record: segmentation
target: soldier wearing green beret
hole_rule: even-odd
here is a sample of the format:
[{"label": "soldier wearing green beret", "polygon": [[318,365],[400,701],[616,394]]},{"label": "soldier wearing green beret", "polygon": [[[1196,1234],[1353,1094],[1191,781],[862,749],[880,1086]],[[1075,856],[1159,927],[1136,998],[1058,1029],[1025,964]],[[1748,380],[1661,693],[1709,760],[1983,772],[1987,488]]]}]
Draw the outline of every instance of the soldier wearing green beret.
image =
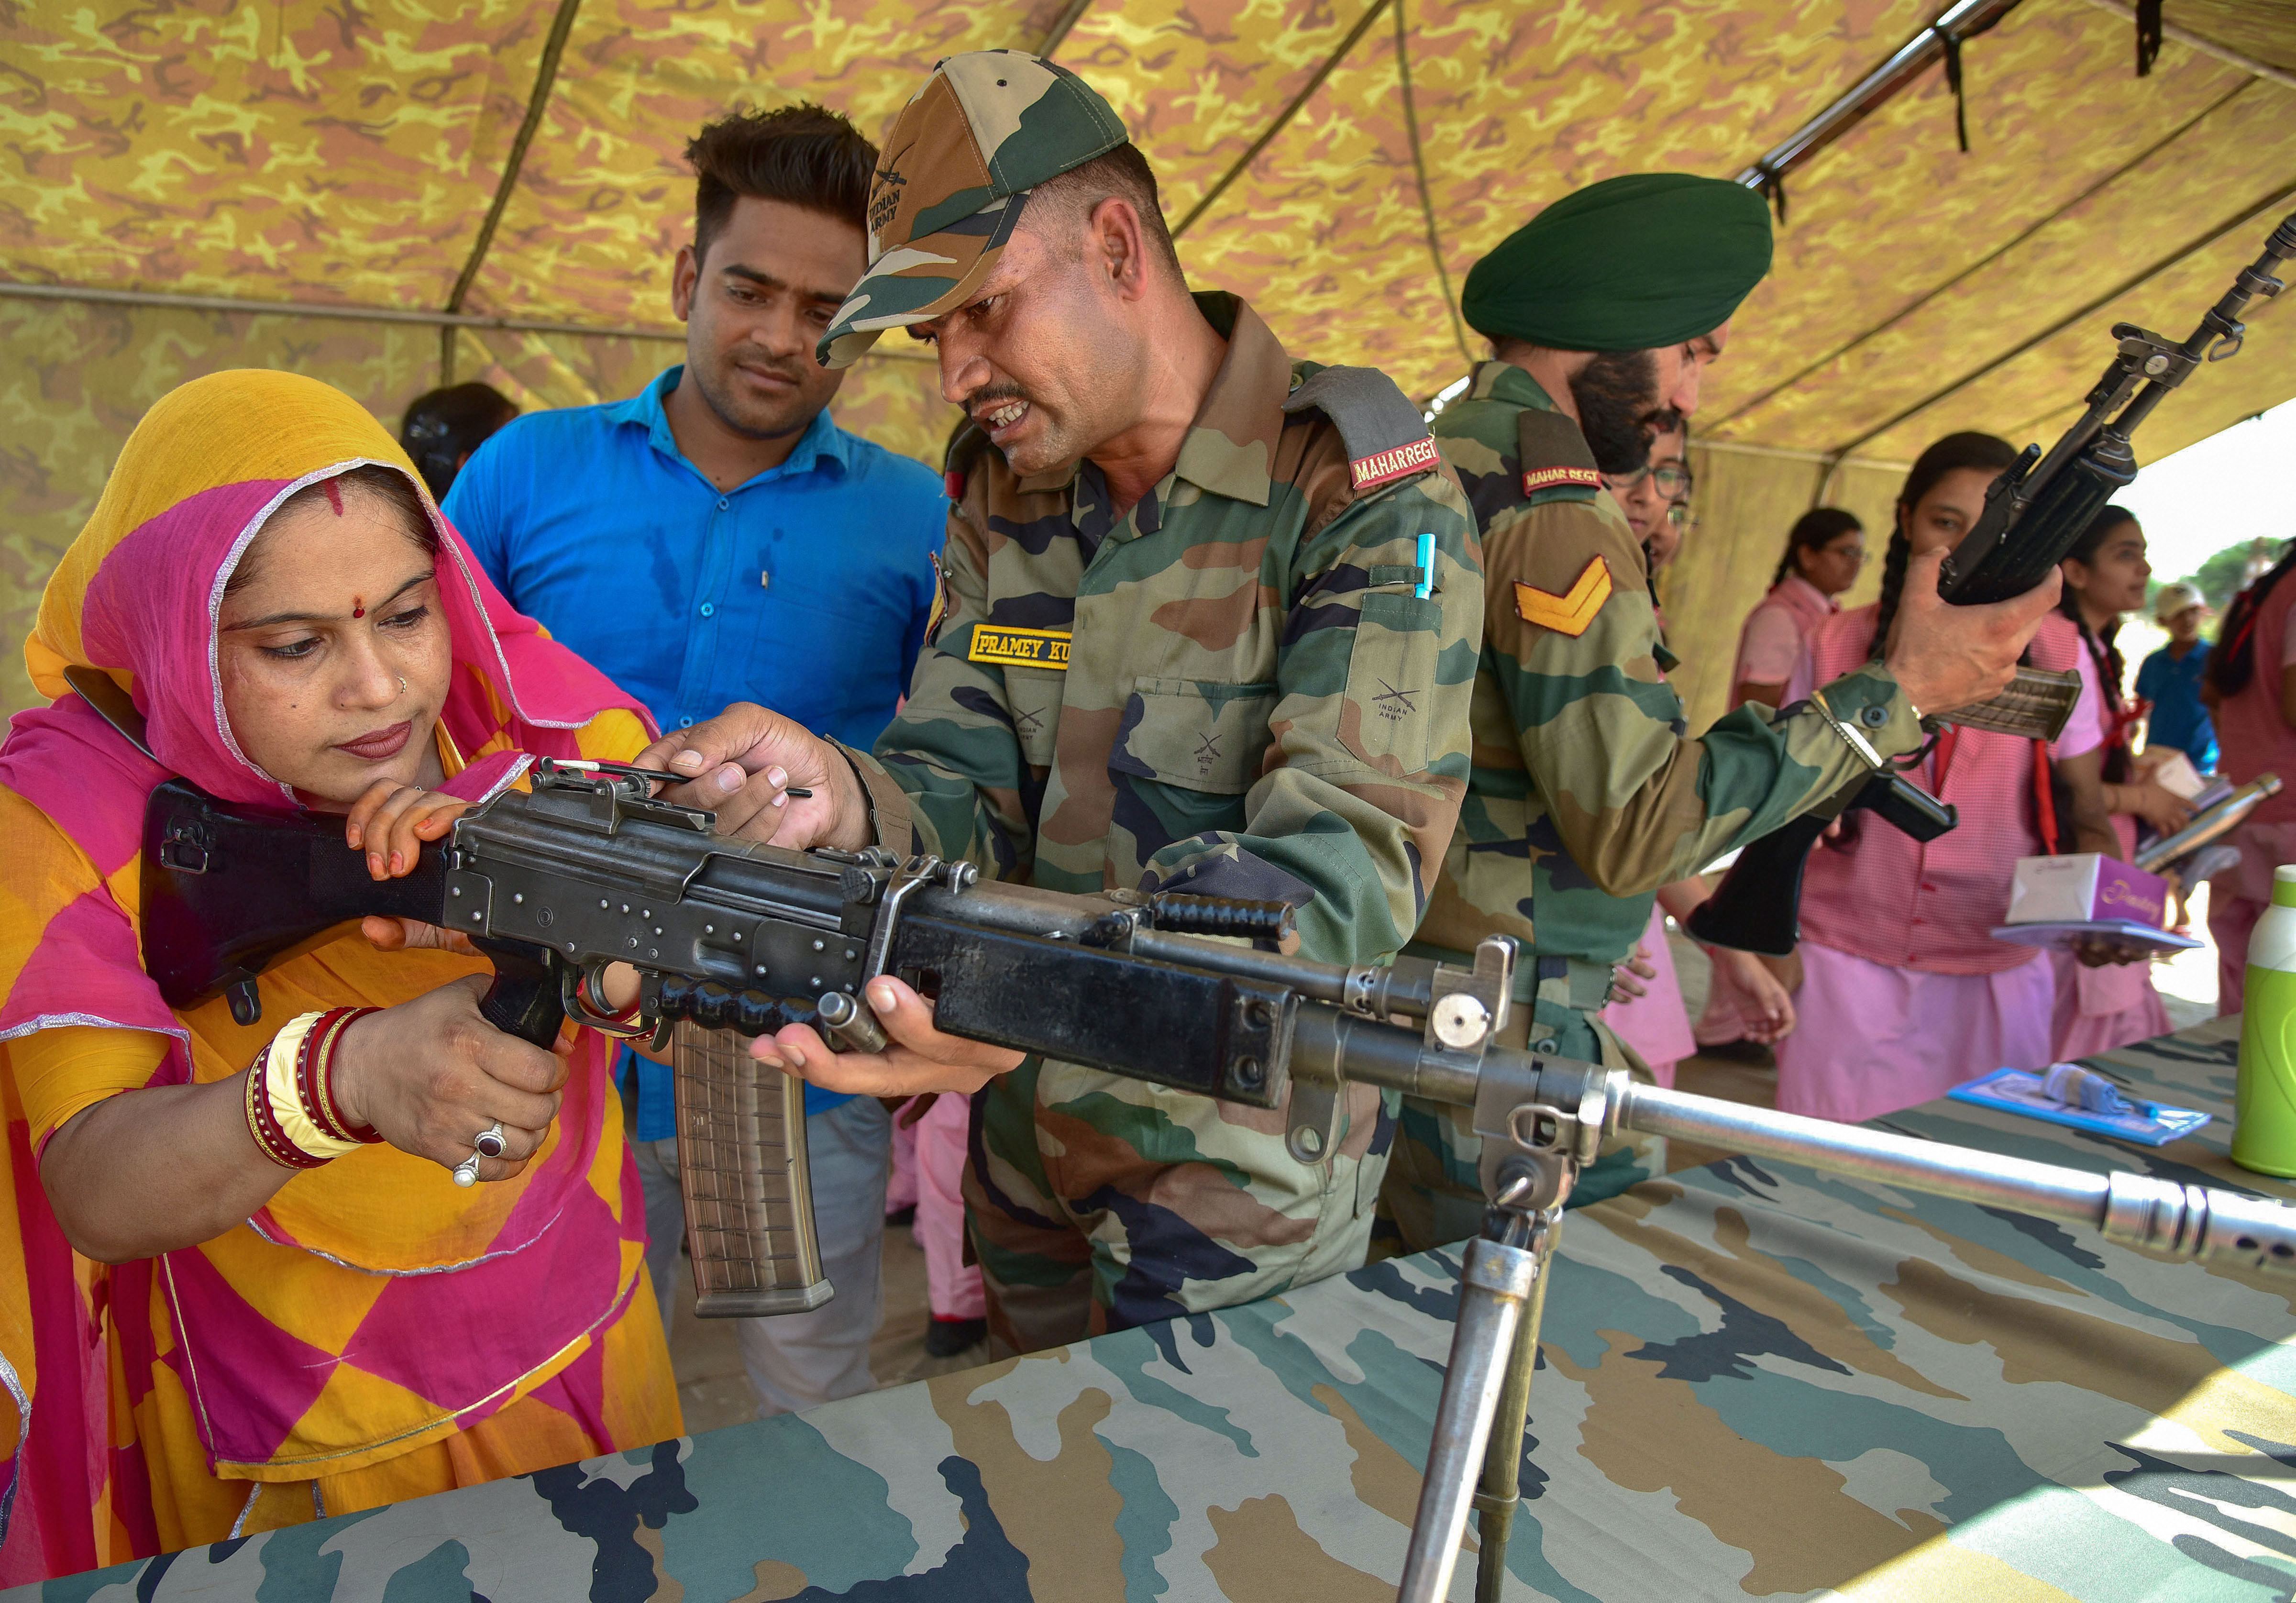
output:
[{"label": "soldier wearing green beret", "polygon": [[[1483,537],[1486,638],[1475,684],[1471,789],[1413,950],[1455,958],[1495,932],[1521,942],[1510,1030],[1518,1044],[1647,1073],[1599,1019],[1618,964],[1647,925],[1654,892],[1822,802],[1882,760],[1920,746],[1920,716],[1988,698],[2004,686],[2049,600],[2042,593],[1988,608],[1948,608],[1936,596],[1934,560],[1907,582],[1908,612],[1885,661],[1825,686],[1812,703],[1777,712],[1750,703],[1691,738],[1656,621],[1644,555],[1601,479],[1645,466],[1649,423],[1665,408],[1694,411],[1702,368],[1723,353],[1734,313],[1770,267],[1771,235],[1763,200],[1740,185],[1677,174],[1638,174],[1593,184],[1549,207],[1476,265],[1466,280],[1461,309],[1495,352],[1434,424],[1439,445],[1467,489]],[[1407,1100],[1383,1200],[1400,1245],[1414,1250],[1475,1233],[1482,1210],[1476,1139],[1463,1115]],[[1664,1161],[1656,1144],[1620,1141],[1581,1176],[1574,1202],[1615,1194]]]},{"label": "soldier wearing green beret", "polygon": [[[821,340],[826,363],[852,362],[882,332],[906,328],[936,346],[945,393],[972,421],[951,451],[944,613],[931,629],[904,708],[870,755],[830,745],[756,708],[738,709],[656,747],[657,758],[727,793],[720,823],[792,845],[886,846],[975,862],[984,873],[1065,891],[1168,890],[1296,903],[1301,949],[1322,960],[1358,963],[1391,958],[1415,927],[1466,786],[1468,703],[1484,606],[1471,514],[1417,408],[1381,374],[1295,360],[1250,308],[1229,294],[1189,294],[1157,204],[1154,177],[1107,103],[1071,73],[1027,54],[985,51],[944,61],[888,134],[870,201],[871,266]],[[995,1336],[1021,1351],[1264,1295],[1362,1262],[1393,1121],[1376,1091],[1351,1092],[1333,1152],[1312,1167],[1286,1155],[1283,1117],[939,1035],[915,994],[889,976],[865,988],[896,1045],[879,1057],[833,1054],[799,1027],[758,1051],[831,1088],[889,1094],[981,1086],[965,1187]]]}]

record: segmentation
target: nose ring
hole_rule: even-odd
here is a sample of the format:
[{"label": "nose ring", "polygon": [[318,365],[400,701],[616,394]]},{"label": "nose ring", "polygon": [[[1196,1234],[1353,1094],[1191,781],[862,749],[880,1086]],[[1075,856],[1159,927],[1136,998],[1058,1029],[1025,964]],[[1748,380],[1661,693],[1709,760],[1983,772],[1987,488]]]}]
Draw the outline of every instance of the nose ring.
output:
[{"label": "nose ring", "polygon": [[408,692],[408,685],[406,678],[403,674],[398,676],[399,692],[403,695]]}]

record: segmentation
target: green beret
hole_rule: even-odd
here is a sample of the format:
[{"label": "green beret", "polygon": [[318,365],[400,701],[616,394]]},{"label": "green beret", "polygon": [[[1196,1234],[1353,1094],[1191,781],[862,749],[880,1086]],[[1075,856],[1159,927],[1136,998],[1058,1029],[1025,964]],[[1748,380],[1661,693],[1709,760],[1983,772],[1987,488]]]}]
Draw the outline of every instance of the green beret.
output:
[{"label": "green beret", "polygon": [[1466,322],[1483,335],[1569,350],[1628,350],[1668,347],[1710,332],[1727,320],[1769,268],[1773,245],[1767,204],[1757,192],[1729,181],[1673,172],[1615,177],[1578,190],[1546,208],[1474,266],[1465,280],[1461,309]]}]

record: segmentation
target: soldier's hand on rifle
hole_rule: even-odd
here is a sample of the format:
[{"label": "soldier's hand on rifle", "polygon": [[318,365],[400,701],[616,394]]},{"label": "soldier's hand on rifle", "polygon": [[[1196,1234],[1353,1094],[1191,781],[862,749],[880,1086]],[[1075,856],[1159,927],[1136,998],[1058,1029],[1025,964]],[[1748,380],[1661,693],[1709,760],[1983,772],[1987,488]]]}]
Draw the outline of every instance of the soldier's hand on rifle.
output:
[{"label": "soldier's hand on rifle", "polygon": [[480,1159],[477,1177],[485,1182],[512,1178],[538,1147],[559,1108],[567,1065],[562,1058],[491,1026],[478,1009],[490,978],[478,974],[448,983],[411,1001],[364,1016],[347,1026],[335,1058],[332,1094],[351,1123],[371,1125],[392,1145],[451,1169],[472,1155],[474,1138],[499,1121],[505,1142],[502,1157]]},{"label": "soldier's hand on rifle", "polygon": [[1908,699],[1925,716],[1989,700],[2011,683],[2019,658],[2042,621],[2057,604],[2062,576],[2054,569],[2043,582],[2023,596],[1994,604],[1962,606],[1947,604],[1938,594],[1939,571],[1948,551],[1942,547],[1910,557],[1885,662]]},{"label": "soldier's hand on rifle", "polygon": [[886,974],[869,981],[865,998],[885,1028],[891,1043],[880,1054],[833,1052],[811,1028],[798,1024],[750,1042],[751,1056],[825,1089],[870,1096],[898,1097],[944,1091],[968,1094],[1022,1063],[1025,1054],[939,1032],[934,1025],[932,1006],[908,985]]},{"label": "soldier's hand on rifle", "polygon": [[[639,755],[636,766],[663,770],[685,782],[668,788],[668,799],[715,812],[720,831],[795,849],[825,845],[855,851],[871,844],[866,801],[849,763],[833,747],[792,720],[754,703],[735,703],[710,719],[669,734]],[[811,791],[806,798],[787,795],[791,787]]]}]

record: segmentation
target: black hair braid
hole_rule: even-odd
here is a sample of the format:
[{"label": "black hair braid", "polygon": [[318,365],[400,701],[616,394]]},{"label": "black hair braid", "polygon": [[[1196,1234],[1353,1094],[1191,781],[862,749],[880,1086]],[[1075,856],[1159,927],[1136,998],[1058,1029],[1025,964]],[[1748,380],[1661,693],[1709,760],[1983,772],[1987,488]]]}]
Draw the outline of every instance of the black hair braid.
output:
[{"label": "black hair braid", "polygon": [[[2117,614],[2100,630],[2091,629],[2079,595],[2068,582],[2062,590],[2057,610],[2073,622],[2101,679],[2101,690],[2106,707],[2117,717],[2124,708],[2125,661],[2116,643],[2121,621]],[[2137,522],[2133,513],[2119,506],[2107,506],[2097,513],[2062,558],[2091,566],[2106,537],[2123,524]],[[2116,738],[2106,748],[2103,777],[2106,783],[2124,783],[2131,767],[2125,740]]]},{"label": "black hair braid", "polygon": [[[2093,630],[2080,609],[2077,596],[2068,588],[2061,598],[2058,610],[2073,621],[2100,680],[2100,689],[2105,706],[2117,719],[2125,705],[2122,687],[2126,670],[2125,660],[2116,643],[2121,620],[2116,617],[2101,630]],[[2105,747],[2102,777],[2105,783],[2118,785],[2127,781],[2132,766],[2125,738],[2120,738],[2116,730]]]},{"label": "black hair braid", "polygon": [[1886,555],[1871,656],[1874,661],[1882,661],[1886,656],[1890,629],[1900,601],[1911,555],[1910,540],[1902,528],[1893,531]]},{"label": "black hair braid", "polygon": [[2255,627],[2259,612],[2276,586],[2296,567],[2296,542],[2292,542],[2275,566],[2243,590],[2233,601],[2219,629],[2218,647],[2210,654],[2206,669],[2207,678],[2220,695],[2234,695],[2245,689],[2252,679],[2255,665]]}]

